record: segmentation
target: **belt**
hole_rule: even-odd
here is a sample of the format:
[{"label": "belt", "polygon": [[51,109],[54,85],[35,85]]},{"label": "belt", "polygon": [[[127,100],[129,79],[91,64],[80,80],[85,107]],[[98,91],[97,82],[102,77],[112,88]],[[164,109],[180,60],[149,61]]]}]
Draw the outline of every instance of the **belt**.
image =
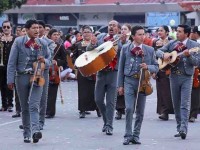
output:
[{"label": "belt", "polygon": [[134,74],[130,77],[137,79],[141,78],[140,77],[140,74],[138,73],[139,74]]},{"label": "belt", "polygon": [[180,75],[185,74],[183,72],[179,70],[174,70],[176,71],[172,71],[173,74]]},{"label": "belt", "polygon": [[18,72],[16,73],[21,75],[24,74],[28,74],[33,75],[35,73],[32,71],[25,71],[21,72]]}]

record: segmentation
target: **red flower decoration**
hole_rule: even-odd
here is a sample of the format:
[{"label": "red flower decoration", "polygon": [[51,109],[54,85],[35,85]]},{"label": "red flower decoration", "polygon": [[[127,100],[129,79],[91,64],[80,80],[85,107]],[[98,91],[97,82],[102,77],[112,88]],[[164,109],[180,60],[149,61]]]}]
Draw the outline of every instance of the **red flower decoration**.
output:
[{"label": "red flower decoration", "polygon": [[178,53],[183,51],[187,49],[187,47],[182,43],[178,43],[174,48],[173,50],[178,52]]},{"label": "red flower decoration", "polygon": [[104,42],[110,41],[114,41],[113,35],[109,35],[109,36],[104,38]]},{"label": "red flower decoration", "polygon": [[138,56],[142,57],[144,54],[143,50],[139,47],[136,47],[132,49],[131,52],[134,56]]},{"label": "red flower decoration", "polygon": [[27,48],[31,48],[31,46],[34,50],[38,50],[42,47],[40,45],[36,43],[35,39],[31,39],[25,43],[25,47]]}]

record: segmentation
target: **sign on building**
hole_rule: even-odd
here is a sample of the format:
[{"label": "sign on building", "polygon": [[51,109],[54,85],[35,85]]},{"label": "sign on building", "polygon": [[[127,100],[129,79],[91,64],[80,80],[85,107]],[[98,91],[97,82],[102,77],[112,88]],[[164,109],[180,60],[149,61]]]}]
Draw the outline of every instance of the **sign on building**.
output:
[{"label": "sign on building", "polygon": [[178,12],[148,12],[150,13],[146,13],[146,26],[161,26],[163,25],[176,26],[180,24],[180,13]]}]

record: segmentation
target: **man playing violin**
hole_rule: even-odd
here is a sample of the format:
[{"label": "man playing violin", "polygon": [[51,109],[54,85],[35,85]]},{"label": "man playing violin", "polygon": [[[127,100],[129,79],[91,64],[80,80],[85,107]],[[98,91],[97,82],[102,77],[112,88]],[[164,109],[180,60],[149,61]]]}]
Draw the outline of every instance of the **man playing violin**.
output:
[{"label": "man playing violin", "polygon": [[[131,33],[133,40],[133,42],[123,45],[120,56],[118,75],[118,81],[117,85],[119,94],[122,95],[124,94],[125,98],[126,116],[126,126],[123,145],[127,145],[130,143],[137,144],[141,144],[140,140],[139,139],[140,131],[143,119],[146,100],[146,96],[144,93],[137,93],[138,88],[139,84],[140,72],[141,68],[145,70],[147,70],[151,73],[157,73],[158,71],[158,66],[154,53],[154,49],[144,44],[143,45],[144,35],[144,28],[140,26],[136,26],[131,29]],[[134,129],[132,132],[132,125],[133,115],[135,107],[136,104],[136,117],[135,122]],[[138,94],[138,99],[136,99],[137,95]]]},{"label": "man playing violin", "polygon": [[[126,41],[127,36],[123,34],[117,44],[118,45],[117,54],[117,55],[111,63],[106,67],[102,70],[97,73],[97,78],[95,86],[95,100],[98,107],[103,117],[104,124],[101,132],[105,132],[107,136],[108,135],[112,135],[113,133],[113,121],[114,115],[115,103],[117,95],[117,91],[116,89],[118,64],[117,64],[119,56],[120,56],[120,51],[123,43],[127,42]],[[107,41],[113,41],[117,38],[118,38],[117,34],[119,33],[119,24],[117,21],[113,20],[109,22],[108,27],[108,34],[106,33],[102,33],[97,36],[97,39],[94,35],[90,41],[92,42],[88,45],[87,50],[91,50]],[[106,105],[104,102],[104,98],[106,94]]]},{"label": "man playing violin", "polygon": [[43,86],[39,86],[35,84],[30,83],[30,78],[34,79],[35,75],[34,73],[36,72],[33,67],[33,62],[38,62],[35,64],[40,64],[45,63],[45,70],[49,68],[50,60],[51,55],[46,42],[38,38],[39,28],[38,22],[35,20],[28,20],[25,25],[27,36],[24,36],[16,38],[12,47],[11,52],[9,57],[7,73],[8,74],[7,79],[8,88],[13,89],[15,82],[20,101],[22,112],[22,122],[24,131],[23,135],[24,135],[24,143],[30,143],[31,134],[32,132],[33,143],[37,143],[42,137],[42,133],[40,132],[39,121],[39,115],[40,103],[42,94]]},{"label": "man playing violin", "polygon": [[196,47],[200,47],[198,43],[187,38],[190,36],[191,29],[189,26],[185,25],[179,25],[177,29],[177,40],[173,40],[161,48],[156,52],[157,57],[162,58],[165,60],[169,60],[170,58],[170,54],[164,52],[168,52],[177,51],[178,53],[182,52],[184,54],[179,57],[180,58],[179,63],[175,66],[171,68],[170,80],[170,84],[172,96],[173,105],[175,114],[175,116],[177,123],[177,131],[178,133],[174,136],[176,137],[180,137],[185,140],[187,134],[188,126],[188,122],[190,110],[191,98],[192,82],[194,71],[194,66],[195,66],[199,65],[200,59],[200,55],[197,53],[190,53],[189,49]]}]

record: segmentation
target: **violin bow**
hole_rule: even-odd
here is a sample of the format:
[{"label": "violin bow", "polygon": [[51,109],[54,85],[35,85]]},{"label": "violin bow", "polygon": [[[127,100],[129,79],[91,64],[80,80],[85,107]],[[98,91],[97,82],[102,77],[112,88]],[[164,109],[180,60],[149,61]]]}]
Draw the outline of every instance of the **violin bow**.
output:
[{"label": "violin bow", "polygon": [[28,104],[30,102],[31,94],[32,94],[33,86],[35,80],[38,67],[39,61],[37,61],[35,70],[34,71],[33,80],[31,84],[30,91],[29,91]]},{"label": "violin bow", "polygon": [[140,70],[140,75],[139,80],[138,89],[136,94],[136,98],[134,104],[133,108],[134,106],[134,111],[133,114],[136,110],[136,108],[138,99],[139,93],[141,82],[143,71],[142,67]]},{"label": "violin bow", "polygon": [[61,83],[61,79],[60,66],[59,68],[59,77],[60,79],[59,88],[61,100],[61,104],[64,104],[64,99],[62,94]]}]

